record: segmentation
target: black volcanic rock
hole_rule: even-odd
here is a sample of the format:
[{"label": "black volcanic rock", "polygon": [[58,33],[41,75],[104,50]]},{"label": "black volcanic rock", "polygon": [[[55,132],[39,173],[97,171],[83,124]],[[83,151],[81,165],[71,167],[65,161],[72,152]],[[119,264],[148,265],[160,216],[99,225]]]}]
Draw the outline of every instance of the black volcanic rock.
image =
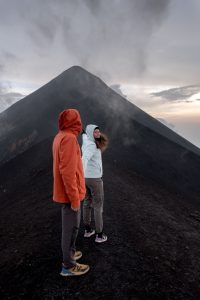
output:
[{"label": "black volcanic rock", "polygon": [[59,112],[67,108],[77,108],[80,112],[84,125],[91,123],[96,123],[106,132],[110,140],[110,147],[106,154],[109,158],[117,167],[121,167],[128,172],[136,171],[156,181],[164,184],[168,187],[189,196],[191,198],[199,200],[200,188],[200,149],[190,143],[119,95],[107,86],[98,78],[83,69],[79,67],[72,67],[30,95],[18,102],[2,113],[0,115],[0,163],[7,161],[28,149],[33,145],[53,135],[57,132],[57,119]]},{"label": "black volcanic rock", "polygon": [[[51,153],[52,137],[31,147],[26,151],[0,167],[0,252],[0,299],[20,300],[33,299],[106,299],[169,300],[193,300],[199,299],[200,250],[200,204],[169,191],[158,184],[134,172],[125,171],[122,164],[118,165],[114,163],[109,156],[104,155],[104,185],[105,189],[104,222],[105,232],[108,236],[108,241],[100,245],[96,245],[93,238],[83,239],[83,225],[81,227],[76,246],[84,253],[80,262],[90,264],[91,269],[87,275],[77,278],[63,278],[59,275],[61,264],[60,236],[61,232],[61,220],[60,205],[52,203],[52,160]],[[117,158],[122,159],[123,154]]]},{"label": "black volcanic rock", "polygon": [[[199,178],[200,162],[199,149],[188,142],[107,87],[102,81],[79,67],[73,67],[59,76],[37,91],[14,105],[0,115],[0,150],[1,154],[0,177],[0,295],[1,299],[110,299],[191,300],[199,298],[200,250],[200,204],[199,199],[200,189]],[[84,124],[97,123],[110,138],[110,146],[103,156],[105,196],[104,217],[105,232],[108,236],[108,241],[102,245],[96,245],[93,238],[84,241],[82,225],[76,246],[84,253],[81,262],[90,264],[92,270],[86,275],[79,278],[62,278],[59,274],[61,263],[60,233],[61,229],[60,206],[52,202],[52,156],[51,149],[53,137],[57,130],[57,117],[59,112],[68,107],[79,108]]]}]

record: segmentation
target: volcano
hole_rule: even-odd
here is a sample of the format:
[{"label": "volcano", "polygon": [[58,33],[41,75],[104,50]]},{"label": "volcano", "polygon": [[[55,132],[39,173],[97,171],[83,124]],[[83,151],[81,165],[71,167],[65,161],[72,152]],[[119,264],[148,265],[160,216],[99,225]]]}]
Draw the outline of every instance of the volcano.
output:
[{"label": "volcano", "polygon": [[[2,299],[157,299],[198,299],[200,294],[199,285],[200,263],[199,259],[200,239],[199,233],[200,225],[199,199],[200,191],[200,150],[165,126],[116,93],[97,77],[79,67],[75,66],[66,71],[30,95],[16,103],[0,115],[0,193],[1,277],[0,286]],[[51,150],[52,140],[57,131],[57,120],[59,112],[67,108],[75,108],[79,110],[84,125],[91,123],[97,124],[109,137],[109,146],[103,157],[104,169],[105,201],[104,215],[105,223],[105,231],[108,236],[108,242],[103,245],[95,245],[94,239],[84,240],[82,227],[77,242],[83,253],[82,262],[90,263],[91,269],[87,276],[68,280],[59,277],[61,255],[60,244],[60,206],[52,203],[52,161]]]},{"label": "volcano", "polygon": [[84,125],[91,123],[97,124],[108,134],[110,141],[110,149],[108,154],[115,164],[128,170],[135,170],[152,179],[164,184],[168,187],[188,195],[193,198],[198,198],[200,193],[199,174],[200,158],[200,149],[196,147],[175,133],[164,125],[141,110],[136,106],[116,93],[98,78],[83,69],[79,67],[72,67],[48,83],[32,94],[26,97],[12,106],[4,112],[0,114],[0,126],[1,130],[0,137],[0,164],[7,161],[30,148],[33,145],[57,133],[57,120],[59,112],[67,108],[75,108],[79,110]]}]

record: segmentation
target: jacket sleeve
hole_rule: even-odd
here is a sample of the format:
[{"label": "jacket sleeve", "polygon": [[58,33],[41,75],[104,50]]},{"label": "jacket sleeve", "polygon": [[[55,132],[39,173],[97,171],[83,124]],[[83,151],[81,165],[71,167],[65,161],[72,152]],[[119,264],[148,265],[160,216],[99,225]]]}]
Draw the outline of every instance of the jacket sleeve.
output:
[{"label": "jacket sleeve", "polygon": [[76,137],[70,136],[72,137],[64,137],[61,143],[60,148],[60,157],[59,168],[64,184],[66,193],[71,203],[74,208],[78,208],[80,206],[79,191],[78,191],[76,174],[77,170],[78,158],[77,142]]},{"label": "jacket sleeve", "polygon": [[89,161],[95,153],[96,147],[96,145],[92,143],[88,145],[87,145],[84,150],[82,158],[83,166],[84,173],[86,173],[87,167]]}]

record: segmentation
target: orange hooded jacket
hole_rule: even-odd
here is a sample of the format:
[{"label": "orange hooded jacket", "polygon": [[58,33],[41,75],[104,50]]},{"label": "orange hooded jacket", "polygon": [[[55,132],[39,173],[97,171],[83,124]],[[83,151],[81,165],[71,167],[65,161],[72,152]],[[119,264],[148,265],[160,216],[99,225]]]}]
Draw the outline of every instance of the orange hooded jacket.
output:
[{"label": "orange hooded jacket", "polygon": [[84,199],[86,191],[85,187],[85,183],[81,158],[80,148],[77,139],[78,134],[82,131],[82,125],[80,116],[78,111],[74,109],[67,109],[60,113],[59,118],[59,132],[55,137],[53,143],[53,174],[54,178],[53,193],[53,201],[61,203],[70,203],[75,208],[79,208],[80,202]]}]

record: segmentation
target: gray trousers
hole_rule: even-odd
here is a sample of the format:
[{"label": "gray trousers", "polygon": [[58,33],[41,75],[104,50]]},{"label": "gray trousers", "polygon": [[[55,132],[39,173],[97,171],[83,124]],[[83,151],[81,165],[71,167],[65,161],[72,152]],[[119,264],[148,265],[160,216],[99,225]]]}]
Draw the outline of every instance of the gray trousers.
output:
[{"label": "gray trousers", "polygon": [[61,209],[62,221],[62,234],[61,245],[63,256],[63,262],[66,268],[69,268],[75,265],[76,263],[73,258],[74,254],[76,250],[76,245],[75,247],[76,239],[77,237],[80,224],[80,220],[81,210],[77,212],[73,211],[70,204],[63,204]]},{"label": "gray trousers", "polygon": [[86,187],[87,191],[86,196],[83,203],[83,221],[86,226],[91,224],[91,217],[92,207],[94,210],[94,214],[95,228],[97,233],[99,233],[103,231],[103,207],[104,197],[103,184],[103,180],[100,178],[87,178],[85,179],[86,183]]}]

